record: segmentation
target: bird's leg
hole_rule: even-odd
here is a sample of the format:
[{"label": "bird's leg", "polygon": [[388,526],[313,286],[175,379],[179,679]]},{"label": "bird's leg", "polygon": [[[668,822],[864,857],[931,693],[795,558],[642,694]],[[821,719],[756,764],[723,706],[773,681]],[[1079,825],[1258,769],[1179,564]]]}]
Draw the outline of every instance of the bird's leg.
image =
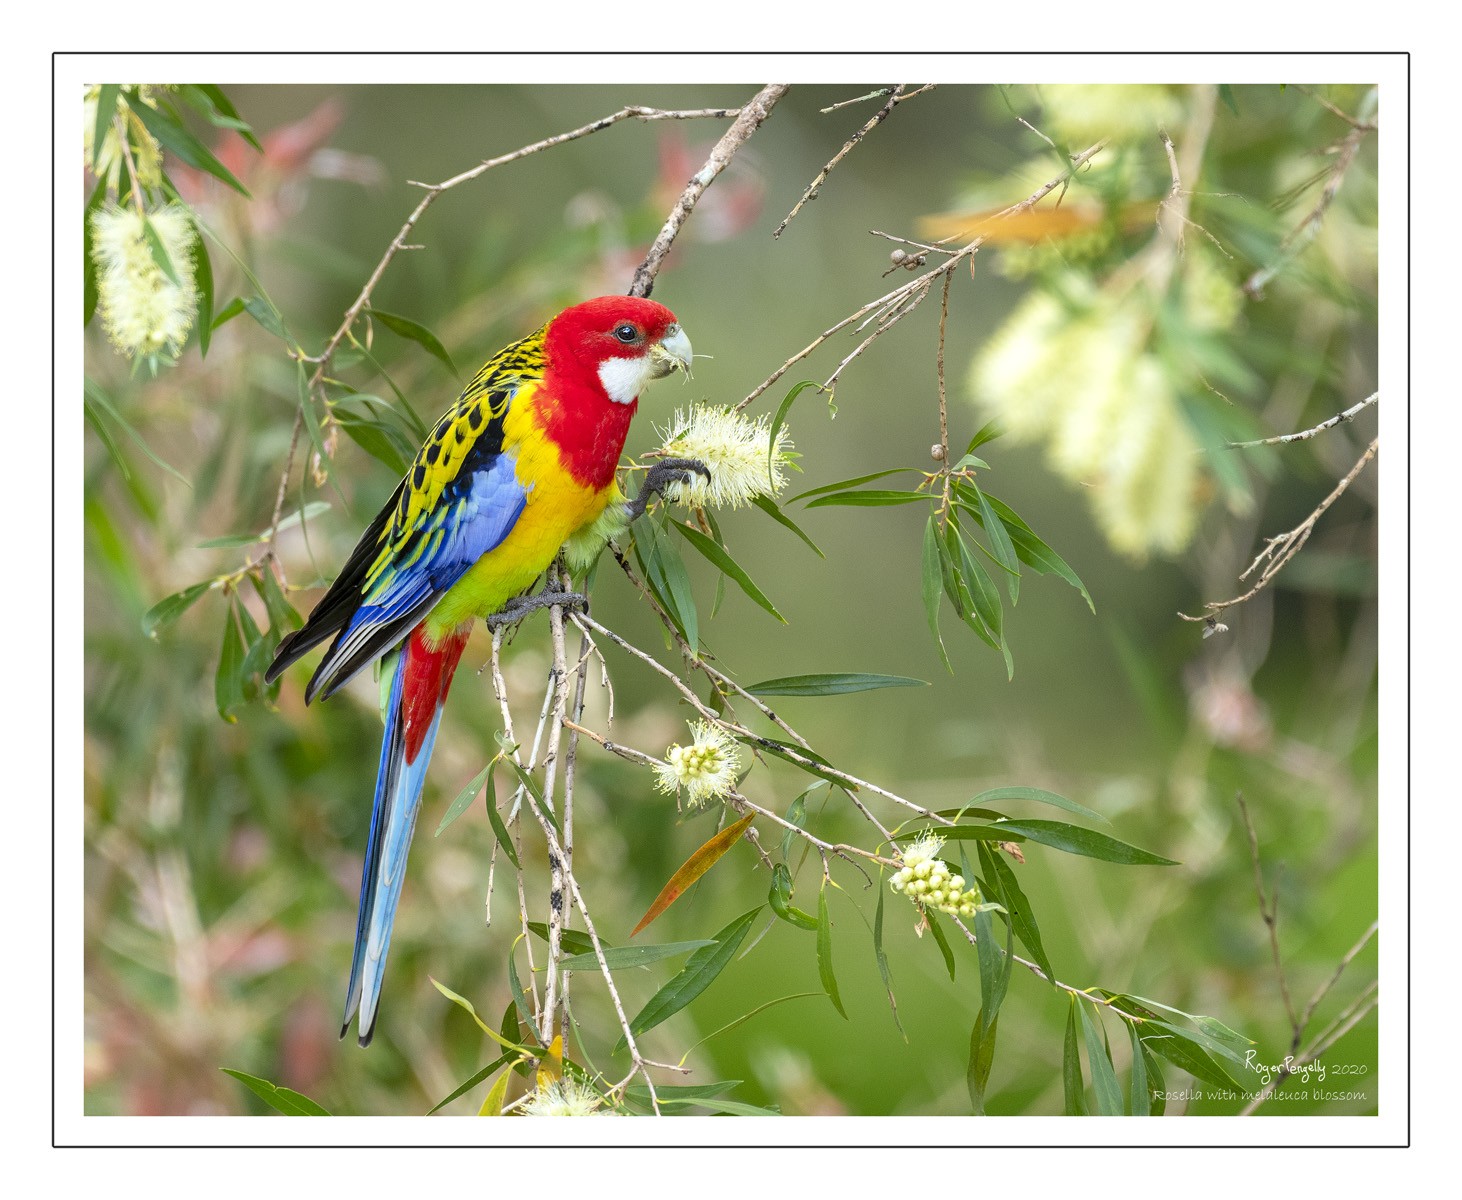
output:
[{"label": "bird's leg", "polygon": [[484,619],[491,630],[517,623],[533,611],[554,606],[574,607],[587,613],[589,602],[587,596],[574,592],[546,590],[532,595],[513,597],[500,610]]},{"label": "bird's leg", "polygon": [[655,463],[648,471],[637,496],[627,506],[627,517],[631,522],[644,514],[647,505],[651,497],[662,495],[667,487],[674,483],[690,484],[692,474],[699,474],[709,481],[712,476],[707,466],[699,460],[686,458],[664,458]]}]

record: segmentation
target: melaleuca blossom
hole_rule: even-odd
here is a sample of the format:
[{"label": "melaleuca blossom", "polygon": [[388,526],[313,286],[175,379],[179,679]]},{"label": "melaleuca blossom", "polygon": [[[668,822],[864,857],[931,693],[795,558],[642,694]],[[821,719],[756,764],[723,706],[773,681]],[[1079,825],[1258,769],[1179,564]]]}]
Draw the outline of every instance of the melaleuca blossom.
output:
[{"label": "melaleuca blossom", "polygon": [[533,1117],[558,1116],[611,1116],[616,1114],[604,1108],[604,1098],[588,1084],[572,1077],[565,1078],[542,1086],[521,1106],[522,1115]]},{"label": "melaleuca blossom", "polygon": [[938,856],[944,845],[943,839],[933,834],[927,834],[899,851],[903,866],[889,879],[892,889],[905,895],[920,908],[933,908],[955,916],[973,916],[981,900],[977,886],[966,888],[963,876],[951,872],[948,866]]},{"label": "melaleuca blossom", "polygon": [[668,428],[662,432],[661,456],[695,459],[705,464],[711,476],[709,480],[695,473],[688,482],[675,483],[665,490],[667,499],[695,507],[738,508],[760,497],[774,497],[785,485],[785,470],[793,460],[792,443],[783,427],[771,438],[770,419],[765,414],[751,421],[727,406],[696,405],[684,410],[676,409]]},{"label": "melaleuca blossom", "polygon": [[[93,258],[95,265],[99,305],[107,335],[116,349],[127,358],[175,359],[187,338],[197,313],[198,298],[192,268],[193,224],[185,207],[173,204],[145,215],[129,207],[110,206],[99,210],[91,216]],[[149,225],[162,247],[176,279],[170,278],[158,263],[145,231]]]},{"label": "melaleuca blossom", "polygon": [[684,790],[691,805],[698,806],[725,798],[734,786],[740,766],[740,757],[734,740],[722,729],[708,721],[698,720],[690,724],[693,740],[689,746],[674,744],[667,750],[664,762],[654,765],[658,790],[668,794]]}]

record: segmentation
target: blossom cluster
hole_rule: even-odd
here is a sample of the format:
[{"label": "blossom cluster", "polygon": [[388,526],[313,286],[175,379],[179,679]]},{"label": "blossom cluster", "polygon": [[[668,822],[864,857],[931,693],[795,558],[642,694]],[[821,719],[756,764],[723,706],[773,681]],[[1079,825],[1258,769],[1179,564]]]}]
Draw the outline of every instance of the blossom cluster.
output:
[{"label": "blossom cluster", "polygon": [[[98,299],[106,331],[115,348],[126,357],[175,358],[187,338],[196,317],[198,298],[191,264],[195,231],[187,210],[178,203],[144,214],[128,207],[108,206],[91,215],[92,252],[96,270]],[[172,276],[164,271],[153,248],[154,239],[166,257]]]},{"label": "blossom cluster", "polygon": [[973,916],[981,900],[977,886],[966,888],[964,878],[952,871],[938,856],[944,845],[943,838],[930,834],[902,849],[900,856],[904,865],[891,876],[890,884],[894,891],[903,893],[921,908],[934,908],[954,916]]},{"label": "blossom cluster", "polygon": [[766,414],[750,421],[730,407],[697,405],[675,412],[668,428],[662,431],[663,443],[660,452],[663,456],[695,459],[705,464],[710,474],[709,480],[697,474],[688,481],[673,483],[665,492],[667,499],[690,506],[736,509],[761,497],[774,497],[785,485],[785,469],[792,463],[791,442],[783,426],[773,437]]},{"label": "blossom cluster", "polygon": [[690,746],[673,745],[667,750],[664,763],[656,763],[657,788],[666,793],[675,793],[683,789],[693,807],[726,797],[734,786],[741,763],[735,742],[725,731],[708,721],[700,720],[690,723],[693,739]]}]

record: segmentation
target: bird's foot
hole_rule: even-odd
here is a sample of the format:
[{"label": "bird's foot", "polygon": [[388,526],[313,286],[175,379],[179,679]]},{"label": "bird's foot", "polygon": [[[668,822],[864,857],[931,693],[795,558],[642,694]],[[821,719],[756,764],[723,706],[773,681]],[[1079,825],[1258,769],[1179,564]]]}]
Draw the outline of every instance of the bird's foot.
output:
[{"label": "bird's foot", "polygon": [[673,484],[691,484],[693,475],[699,474],[709,481],[712,477],[709,469],[701,460],[686,458],[664,458],[655,463],[648,471],[638,494],[627,508],[628,519],[632,521],[643,515],[651,496],[662,496],[667,488]]},{"label": "bird's foot", "polygon": [[535,610],[557,606],[580,610],[587,613],[589,606],[588,597],[581,593],[557,591],[544,591],[532,595],[515,597],[507,602],[500,611],[485,618],[488,628],[496,629],[515,624]]}]

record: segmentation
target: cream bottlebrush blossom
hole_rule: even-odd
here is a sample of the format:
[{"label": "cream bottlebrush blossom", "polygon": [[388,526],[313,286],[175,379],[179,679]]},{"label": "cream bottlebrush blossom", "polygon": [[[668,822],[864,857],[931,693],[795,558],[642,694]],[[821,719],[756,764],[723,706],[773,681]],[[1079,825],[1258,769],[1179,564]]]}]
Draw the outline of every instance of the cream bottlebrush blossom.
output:
[{"label": "cream bottlebrush blossom", "polygon": [[965,888],[965,881],[961,875],[951,873],[949,867],[938,856],[944,845],[943,839],[932,833],[901,849],[900,856],[903,866],[889,878],[892,889],[905,895],[921,908],[932,907],[954,916],[973,916],[982,899],[977,887]]},{"label": "cream bottlebrush blossom", "polygon": [[710,480],[696,474],[689,483],[677,482],[666,489],[666,498],[691,506],[736,509],[760,496],[774,497],[785,485],[784,469],[793,462],[792,444],[784,428],[779,429],[769,451],[770,419],[765,414],[751,421],[726,406],[695,405],[687,410],[677,409],[668,428],[661,433],[664,439],[660,452],[663,456],[690,458],[704,462],[710,473]]},{"label": "cream bottlebrush blossom", "polygon": [[[99,304],[108,336],[118,351],[126,356],[176,357],[192,328],[198,301],[191,255],[195,231],[186,208],[173,204],[144,216],[130,208],[111,206],[97,211],[91,218]],[[144,230],[149,223],[163,248],[178,282],[168,278],[156,261]]]},{"label": "cream bottlebrush blossom", "polygon": [[[1197,381],[1174,378],[1178,368],[1152,351],[1153,320],[1142,295],[1131,291],[1118,295],[1096,288],[1088,278],[1072,272],[1061,279],[1059,291],[1035,290],[996,333],[974,362],[970,383],[977,402],[1018,441],[1045,441],[1051,466],[1066,479],[1084,487],[1100,529],[1114,548],[1139,562],[1152,553],[1175,555],[1185,548],[1197,525],[1204,485],[1200,444],[1182,411],[1180,386],[1202,387]],[[1238,312],[1238,293],[1205,251],[1190,245],[1181,277],[1183,312],[1192,329],[1223,329],[1232,323]]]},{"label": "cream bottlebrush blossom", "polygon": [[589,1085],[573,1077],[566,1078],[540,1087],[523,1105],[521,1111],[524,1116],[606,1116],[617,1115],[611,1110],[603,1109],[604,1098]]},{"label": "cream bottlebrush blossom", "polygon": [[665,762],[655,764],[657,788],[668,794],[684,789],[692,807],[726,797],[735,783],[740,766],[740,757],[734,740],[722,729],[708,721],[698,720],[690,724],[693,740],[691,746],[673,745],[666,751]]},{"label": "cream bottlebrush blossom", "polygon": [[1182,88],[1177,85],[1129,84],[1065,84],[1041,86],[1038,90],[1042,103],[1044,132],[1063,141],[1085,145],[1102,138],[1155,137],[1157,129],[1172,126],[1182,119],[1184,112]]}]

